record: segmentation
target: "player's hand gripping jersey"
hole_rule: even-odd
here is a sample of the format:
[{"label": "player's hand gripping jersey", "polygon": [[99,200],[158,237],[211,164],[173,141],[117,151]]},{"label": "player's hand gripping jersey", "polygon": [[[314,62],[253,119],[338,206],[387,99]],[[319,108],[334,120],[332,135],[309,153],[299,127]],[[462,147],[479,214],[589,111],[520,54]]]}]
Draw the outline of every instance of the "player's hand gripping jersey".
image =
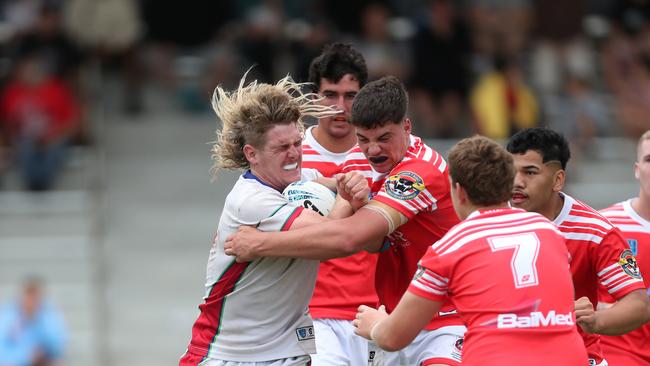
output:
[{"label": "player's hand gripping jersey", "polygon": [[[632,207],[631,199],[611,206],[599,212],[620,230],[629,247],[631,254],[635,256],[638,262],[631,262],[629,257],[622,259],[627,266],[627,270],[634,273],[638,270],[646,280],[650,277],[650,223],[637,214]],[[621,336],[601,336],[601,342],[604,354],[610,365],[618,365],[633,366],[650,365],[650,324],[646,324],[634,330]],[[599,301],[607,303],[615,303],[615,299],[601,287],[601,292],[599,296]]]},{"label": "player's hand gripping jersey", "polygon": [[214,242],[208,259],[205,302],[199,306],[201,312],[192,329],[192,338],[187,352],[202,357],[244,362],[267,361],[315,353],[313,326],[307,308],[313,289],[319,262],[312,260],[288,258],[260,258],[252,262],[236,263],[233,257],[225,255],[223,246],[226,238],[237,231],[240,225],[252,225],[263,231],[274,231],[287,230],[303,208],[290,205],[281,193],[257,180],[251,173],[247,173],[240,177],[227,197]]},{"label": "player's hand gripping jersey", "polygon": [[[376,276],[376,288],[380,303],[386,306],[389,312],[393,310],[408,287],[412,277],[416,270],[418,262],[430,244],[441,238],[450,228],[459,222],[451,201],[447,164],[441,155],[423,143],[419,137],[410,136],[410,145],[404,159],[387,174],[379,174],[372,169],[359,148],[354,149],[343,168],[343,172],[356,170],[368,177],[371,183],[372,199],[382,203],[401,213],[409,221],[399,227],[386,238],[388,248],[379,254]],[[446,307],[440,312],[447,315],[434,318],[425,329],[435,329],[448,325],[462,325],[459,318],[450,313],[452,308]]]},{"label": "player's hand gripping jersey", "polygon": [[561,234],[547,219],[538,214],[512,208],[473,212],[467,219],[449,231],[445,236],[430,247],[420,263],[421,268],[412,280],[408,291],[434,301],[443,302],[450,298],[468,328],[463,347],[463,365],[481,365],[574,366],[587,364],[587,357],[583,343],[576,329],[571,275],[568,269],[568,254]]},{"label": "player's hand gripping jersey", "polygon": [[[584,296],[588,297],[592,304],[597,304],[598,291],[599,285],[604,287],[614,299],[619,299],[632,291],[644,288],[644,283],[638,271],[633,269],[632,262],[636,263],[620,231],[598,212],[585,204],[563,193],[564,199],[564,205],[558,217],[553,221],[565,237],[567,246],[570,256],[570,268],[572,273],[576,299]],[[579,328],[590,358],[600,363],[603,358],[599,335],[585,333]]]}]

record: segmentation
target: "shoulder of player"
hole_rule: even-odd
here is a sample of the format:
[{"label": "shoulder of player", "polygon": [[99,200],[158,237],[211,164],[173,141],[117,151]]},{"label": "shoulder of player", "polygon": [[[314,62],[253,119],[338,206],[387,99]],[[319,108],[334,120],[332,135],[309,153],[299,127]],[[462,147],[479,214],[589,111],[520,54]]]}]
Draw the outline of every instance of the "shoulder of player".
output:
[{"label": "shoulder of player", "polygon": [[584,242],[589,242],[599,244],[606,238],[618,232],[620,237],[620,231],[604,216],[594,209],[580,202],[576,202],[571,208],[570,212],[564,217],[563,221],[557,224],[558,228],[567,240],[579,241]]},{"label": "shoulder of player", "polygon": [[552,223],[542,216],[538,214],[519,210],[513,210],[494,214],[482,214],[463,221],[451,228],[444,236],[444,237],[432,246],[435,251],[441,254],[455,251],[473,242],[492,236],[497,236],[542,230],[548,230],[553,232],[557,235],[561,235],[557,229]]},{"label": "shoulder of player", "polygon": [[422,161],[430,167],[432,164],[438,170],[443,173],[447,166],[444,157],[435,150],[423,143],[418,143],[416,140],[416,143],[411,145],[407,151],[406,155],[404,160],[408,161],[409,160]]},{"label": "shoulder of player", "polygon": [[259,182],[247,180],[240,180],[235,185],[226,198],[224,208],[235,214],[244,218],[264,218],[270,216],[279,209],[288,203],[282,194],[274,189],[263,185]]}]

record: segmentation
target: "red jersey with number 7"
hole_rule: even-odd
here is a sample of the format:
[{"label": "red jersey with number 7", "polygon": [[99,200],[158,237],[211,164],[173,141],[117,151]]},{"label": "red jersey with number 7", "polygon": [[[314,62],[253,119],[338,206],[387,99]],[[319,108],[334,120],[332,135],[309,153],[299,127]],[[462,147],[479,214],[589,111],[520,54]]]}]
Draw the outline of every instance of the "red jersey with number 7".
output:
[{"label": "red jersey with number 7", "polygon": [[553,224],[541,215],[514,208],[474,211],[467,219],[450,230],[445,236],[430,247],[420,262],[420,266],[407,291],[438,303],[450,299],[468,328],[463,347],[463,365],[491,365],[566,366],[587,365],[587,353],[575,325],[573,291],[568,254],[562,235]]}]

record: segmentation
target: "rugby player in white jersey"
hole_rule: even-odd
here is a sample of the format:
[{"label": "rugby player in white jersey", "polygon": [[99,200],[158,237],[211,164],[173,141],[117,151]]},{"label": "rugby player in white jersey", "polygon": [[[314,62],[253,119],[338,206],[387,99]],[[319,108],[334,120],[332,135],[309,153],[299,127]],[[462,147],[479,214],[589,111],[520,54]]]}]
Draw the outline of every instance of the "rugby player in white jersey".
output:
[{"label": "rugby player in white jersey", "polygon": [[[314,320],[317,353],[311,357],[313,366],[365,366],[374,360],[376,353],[367,340],[355,334],[352,322],[360,305],[375,306],[378,301],[374,284],[377,255],[362,251],[348,257],[331,259],[321,262],[314,292],[310,306],[310,313]],[[305,132],[305,138],[303,142],[303,172],[313,169],[325,177],[331,177],[340,172],[357,140],[354,127],[350,123],[351,108],[355,96],[367,80],[367,68],[363,56],[347,44],[335,43],[325,47],[322,53],[313,60],[309,69],[309,82],[314,85],[317,93],[322,97],[321,104],[332,106],[342,112],[336,115],[319,118],[318,125],[309,127]]]},{"label": "rugby player in white jersey", "polygon": [[[546,128],[523,129],[512,136],[506,148],[512,154],[517,172],[515,178],[511,202],[513,206],[542,214],[552,221],[564,235],[570,258],[570,264],[575,290],[575,316],[589,356],[589,365],[608,365],[603,355],[599,334],[612,335],[623,334],[639,327],[650,319],[650,300],[647,295],[642,277],[635,265],[636,261],[619,230],[594,209],[562,192],[565,180],[565,169],[570,156],[568,142],[561,134]],[[617,303],[610,308],[594,311],[599,285],[604,287]]]},{"label": "rugby player in white jersey", "polygon": [[[213,107],[223,126],[212,149],[215,173],[221,169],[241,169],[245,171],[227,196],[207,264],[206,292],[203,303],[199,306],[200,314],[193,327],[191,341],[178,365],[227,366],[289,366],[310,364],[310,353],[315,353],[314,332],[308,306],[314,287],[319,261],[293,258],[261,258],[247,263],[236,263],[234,258],[225,255],[223,246],[225,238],[236,231],[240,225],[252,225],[263,231],[282,231],[328,220],[314,212],[289,204],[281,192],[288,184],[301,179],[302,121],[304,116],[323,117],[336,113],[335,109],[316,103],[317,95],[300,93],[303,85],[294,83],[287,76],[275,85],[251,83],[245,87],[243,78],[238,89],[231,94],[218,87],[213,100]],[[351,200],[352,206],[339,199],[330,214],[334,217],[343,217],[366,201],[369,190],[364,177],[358,176],[360,201]]]}]

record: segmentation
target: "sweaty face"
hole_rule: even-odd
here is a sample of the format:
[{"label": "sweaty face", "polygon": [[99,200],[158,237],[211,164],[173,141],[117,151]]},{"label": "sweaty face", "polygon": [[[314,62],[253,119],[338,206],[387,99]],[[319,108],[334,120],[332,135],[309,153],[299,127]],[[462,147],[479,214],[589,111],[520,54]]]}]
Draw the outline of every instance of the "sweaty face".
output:
[{"label": "sweaty face", "polygon": [[300,180],[301,176],[302,141],[303,137],[295,123],[291,123],[284,125],[277,125],[265,133],[265,138],[266,144],[261,148],[253,148],[254,151],[252,159],[249,159],[252,171],[256,176],[269,185],[278,190],[282,190],[290,183]]},{"label": "sweaty face", "polygon": [[342,138],[347,136],[354,131],[349,122],[351,111],[352,103],[360,88],[359,82],[352,74],[346,74],[336,83],[321,77],[319,94],[325,98],[320,103],[327,106],[333,106],[343,112],[335,116],[319,119],[319,128],[329,135],[335,138]]},{"label": "sweaty face", "polygon": [[375,171],[382,173],[387,173],[403,159],[409,146],[410,141],[411,123],[409,119],[406,119],[400,123],[387,122],[385,126],[369,129],[357,128],[356,132],[359,146]]},{"label": "sweaty face", "polygon": [[650,197],[650,140],[645,140],[638,146],[638,154],[637,161],[634,166],[636,179],[638,179],[640,184],[640,188],[643,194]]},{"label": "sweaty face", "polygon": [[559,166],[559,162],[551,162],[543,163],[542,155],[536,151],[530,150],[523,154],[512,154],[516,171],[511,204],[515,207],[524,209],[528,211],[542,213],[547,211],[553,195],[558,192],[554,190],[555,180],[555,175]]}]

